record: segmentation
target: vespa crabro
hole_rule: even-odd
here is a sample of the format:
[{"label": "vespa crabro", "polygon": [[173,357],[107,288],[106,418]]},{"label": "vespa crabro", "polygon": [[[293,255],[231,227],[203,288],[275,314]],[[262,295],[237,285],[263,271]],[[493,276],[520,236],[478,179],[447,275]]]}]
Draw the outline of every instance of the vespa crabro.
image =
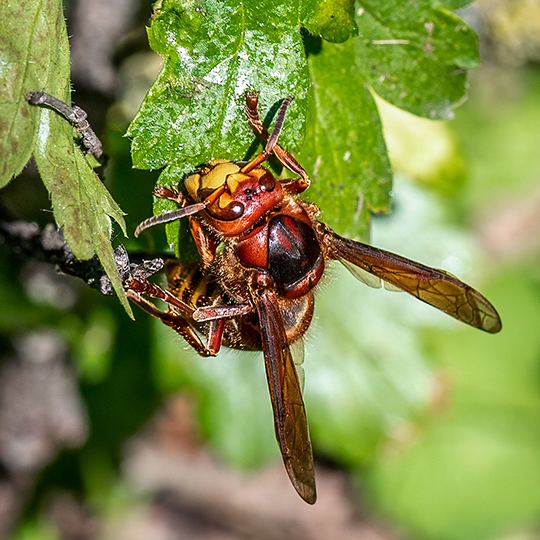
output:
[{"label": "vespa crabro", "polygon": [[[138,226],[135,235],[153,225],[187,217],[200,257],[200,262],[185,266],[176,261],[167,264],[168,290],[163,289],[145,279],[131,276],[126,283],[128,297],[144,310],[175,330],[202,356],[215,356],[222,346],[263,351],[274,417],[276,436],[290,480],[300,496],[311,505],[317,500],[312,450],[300,383],[291,352],[310,326],[314,307],[314,292],[324,273],[327,261],[340,260],[358,278],[372,286],[380,286],[381,282],[406,292],[463,322],[491,333],[501,330],[501,321],[494,307],[480,293],[451,275],[368,245],[342,237],[318,220],[319,210],[316,205],[301,200],[297,195],[309,187],[310,181],[306,172],[292,155],[277,143],[292,96],[285,99],[277,113],[274,130],[269,133],[260,119],[257,94],[248,93],[246,107],[247,118],[255,133],[267,141],[264,150],[249,162],[234,162],[220,159],[211,161],[186,178],[183,191],[161,186],[156,187],[154,195],[177,202],[179,209],[148,219]],[[298,177],[279,181],[262,164],[272,155]],[[168,311],[161,311],[145,297],[163,299],[168,305]]]}]

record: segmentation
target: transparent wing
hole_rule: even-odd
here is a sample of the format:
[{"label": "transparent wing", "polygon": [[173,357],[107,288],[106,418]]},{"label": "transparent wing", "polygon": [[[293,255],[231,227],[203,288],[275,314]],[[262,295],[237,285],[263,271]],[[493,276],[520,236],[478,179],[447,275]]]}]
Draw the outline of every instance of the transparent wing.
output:
[{"label": "transparent wing", "polygon": [[[432,268],[377,248],[341,237],[326,226],[324,240],[331,258],[341,260],[349,270],[354,266],[353,274],[369,285],[377,287],[377,280],[381,280],[392,287],[402,290],[465,323],[491,333],[500,332],[502,325],[499,315],[490,302],[477,291],[445,271]],[[366,274],[375,277],[365,279]]]},{"label": "transparent wing", "polygon": [[315,476],[312,451],[304,405],[299,381],[289,346],[287,344],[280,308],[272,292],[263,291],[254,293],[254,300],[258,312],[266,370],[273,410],[276,435],[288,475],[297,492],[306,502],[313,504],[316,500]]},{"label": "transparent wing", "polygon": [[289,345],[289,346],[299,381],[302,393],[304,392],[305,378],[305,371],[303,366],[305,355],[305,349],[304,342],[303,338],[299,338]]}]

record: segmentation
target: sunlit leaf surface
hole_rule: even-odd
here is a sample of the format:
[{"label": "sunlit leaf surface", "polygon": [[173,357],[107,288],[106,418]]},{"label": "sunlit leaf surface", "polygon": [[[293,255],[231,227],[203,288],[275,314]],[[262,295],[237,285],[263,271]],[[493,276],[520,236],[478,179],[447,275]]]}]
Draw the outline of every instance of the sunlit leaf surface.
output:
[{"label": "sunlit leaf surface", "polygon": [[346,40],[357,31],[356,25],[354,19],[355,4],[353,0],[312,0],[303,2],[303,6],[306,12],[302,14],[302,21],[304,26],[310,34],[321,37],[330,42],[342,42]]},{"label": "sunlit leaf surface", "polygon": [[[245,159],[260,146],[247,124],[243,108],[246,90],[260,92],[262,114],[270,123],[281,100],[292,92],[295,96],[280,143],[298,155],[315,182],[307,197],[321,205],[324,219],[340,233],[367,237],[370,211],[388,211],[391,174],[378,114],[371,92],[375,90],[389,101],[412,112],[432,118],[447,118],[464,96],[466,69],[477,65],[477,48],[474,32],[450,12],[426,0],[405,4],[392,1],[365,2],[354,12],[351,2],[303,2],[301,7],[288,3],[236,1],[196,3],[178,0],[158,1],[149,31],[151,48],[164,56],[164,67],[130,127],[134,165],[141,168],[164,168],[160,183],[178,185],[186,174],[211,158]],[[169,242],[178,245],[178,225],[168,227]],[[154,210],[159,213],[172,207],[172,203],[159,201]]]}]

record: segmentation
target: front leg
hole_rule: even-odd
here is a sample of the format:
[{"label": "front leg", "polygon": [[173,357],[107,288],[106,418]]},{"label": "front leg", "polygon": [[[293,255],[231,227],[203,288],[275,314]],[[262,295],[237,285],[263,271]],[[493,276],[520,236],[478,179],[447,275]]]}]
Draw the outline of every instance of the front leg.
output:
[{"label": "front leg", "polygon": [[195,309],[179,299],[169,291],[163,289],[157,285],[145,279],[132,276],[129,276],[125,281],[124,285],[127,291],[131,291],[148,296],[148,297],[162,300],[182,313],[187,316],[192,317]]},{"label": "front leg", "polygon": [[[196,311],[207,309],[219,309],[223,302],[222,298],[218,297],[212,306],[206,306],[197,310],[177,298],[174,294],[143,278],[131,276],[126,279],[125,284],[128,298],[146,312],[152,316],[158,319],[181,335],[198,354],[205,357],[217,355],[221,347],[225,328],[226,316],[203,319],[195,319],[194,315]],[[205,346],[201,340],[197,331],[196,322],[208,321],[207,330],[207,345]],[[163,312],[141,295],[150,297],[162,300],[173,308]]]},{"label": "front leg", "polygon": [[[267,144],[264,151],[246,166],[251,170],[258,164],[266,159],[265,153],[268,149],[286,168],[300,176],[300,178],[287,181],[288,186],[287,190],[291,193],[299,193],[304,191],[310,186],[310,180],[308,175],[304,168],[299,164],[292,154],[291,154],[276,143],[279,132],[270,134],[262,123],[258,108],[258,93],[251,92],[246,95],[246,105],[245,110],[250,124],[253,130],[264,139]],[[292,100],[293,96],[289,96],[284,101],[278,113],[278,121],[282,122],[286,109]],[[280,119],[280,111],[282,117]]]},{"label": "front leg", "polygon": [[206,267],[212,264],[214,260],[217,247],[217,243],[206,232],[201,225],[200,221],[190,216],[189,221],[190,230],[196,246],[203,262]]},{"label": "front leg", "polygon": [[254,310],[256,308],[250,303],[246,304],[236,305],[221,305],[203,306],[194,311],[193,315],[193,319],[198,322],[203,322],[229,318],[233,318],[246,315]]},{"label": "front leg", "polygon": [[159,184],[155,186],[153,193],[155,197],[170,200],[182,207],[186,205],[186,199],[184,195],[178,190],[176,188],[168,187]]},{"label": "front leg", "polygon": [[[184,316],[171,310],[167,311],[162,311],[136,291],[129,288],[126,292],[127,297],[147,313],[156,318],[171,328],[186,340],[186,342],[202,357],[215,356],[219,350],[214,347],[208,347],[204,345],[192,323]],[[211,341],[215,342],[215,339]]]}]

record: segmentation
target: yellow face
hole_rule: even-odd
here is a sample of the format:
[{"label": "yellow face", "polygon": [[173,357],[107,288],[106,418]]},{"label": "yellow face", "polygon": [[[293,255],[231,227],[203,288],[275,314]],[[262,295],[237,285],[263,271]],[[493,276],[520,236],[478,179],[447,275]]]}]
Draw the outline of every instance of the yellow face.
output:
[{"label": "yellow face", "polygon": [[224,185],[227,181],[227,177],[232,174],[240,172],[240,167],[236,164],[227,160],[213,160],[198,172],[188,177],[185,182],[186,189],[191,196],[196,201],[201,201],[200,195],[202,190],[214,191]]}]

